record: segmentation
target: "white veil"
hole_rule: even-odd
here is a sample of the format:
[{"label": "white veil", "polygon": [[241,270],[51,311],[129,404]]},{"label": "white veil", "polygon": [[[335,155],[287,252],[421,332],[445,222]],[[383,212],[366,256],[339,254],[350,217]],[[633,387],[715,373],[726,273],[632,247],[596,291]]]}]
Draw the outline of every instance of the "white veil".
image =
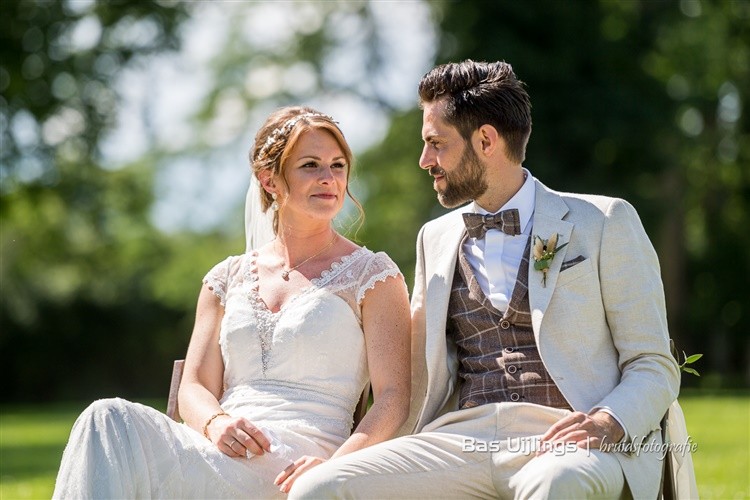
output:
[{"label": "white veil", "polygon": [[273,211],[269,209],[264,213],[262,210],[260,184],[254,173],[251,173],[251,180],[246,197],[245,212],[246,252],[256,249],[273,240],[275,236],[273,229]]}]

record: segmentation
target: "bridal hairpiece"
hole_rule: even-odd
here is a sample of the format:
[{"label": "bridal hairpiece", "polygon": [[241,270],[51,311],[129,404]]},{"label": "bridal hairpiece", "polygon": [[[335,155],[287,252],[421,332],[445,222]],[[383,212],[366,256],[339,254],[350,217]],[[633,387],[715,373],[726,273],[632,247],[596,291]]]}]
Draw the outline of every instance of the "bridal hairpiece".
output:
[{"label": "bridal hairpiece", "polygon": [[334,123],[337,123],[328,115],[317,112],[306,112],[294,116],[288,120],[282,125],[274,130],[268,137],[255,159],[257,160],[265,156],[276,142],[288,135],[297,123],[302,119],[316,116],[325,118]]}]

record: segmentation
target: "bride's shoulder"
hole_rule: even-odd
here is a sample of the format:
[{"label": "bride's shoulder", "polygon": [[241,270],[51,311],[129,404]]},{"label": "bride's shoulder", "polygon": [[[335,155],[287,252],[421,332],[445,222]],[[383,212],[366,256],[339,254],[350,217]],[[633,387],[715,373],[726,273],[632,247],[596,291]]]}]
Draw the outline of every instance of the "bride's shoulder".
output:
[{"label": "bride's shoulder", "polygon": [[350,254],[350,258],[354,261],[355,267],[359,270],[360,280],[366,280],[374,275],[382,276],[401,275],[401,271],[395,261],[384,251],[374,251],[364,246],[362,246]]},{"label": "bride's shoulder", "polygon": [[212,267],[204,277],[202,281],[220,299],[222,306],[226,301],[226,297],[228,292],[234,283],[238,282],[237,277],[241,275],[242,264],[245,260],[245,255],[236,255],[227,257],[223,260]]},{"label": "bride's shoulder", "polygon": [[405,286],[404,277],[398,266],[385,251],[374,252],[362,246],[362,254],[361,265],[359,266],[359,276],[356,297],[357,304],[361,304],[365,296],[368,292],[376,287],[378,283],[385,282],[390,278],[394,278],[399,281]]},{"label": "bride's shoulder", "polygon": [[247,252],[249,253],[228,256],[213,266],[214,269],[219,268],[234,270],[240,267],[246,259],[253,257],[252,252]]},{"label": "bride's shoulder", "polygon": [[345,239],[346,245],[345,250],[342,254],[343,260],[352,260],[364,264],[380,263],[382,265],[398,267],[386,252],[382,251],[373,251],[365,246],[361,246],[347,239]]},{"label": "bride's shoulder", "polygon": [[225,258],[213,266],[209,271],[206,276],[215,279],[219,279],[226,282],[230,281],[234,277],[240,274],[242,268],[245,262],[254,256],[250,253],[245,253],[247,254],[232,255]]},{"label": "bride's shoulder", "polygon": [[356,304],[361,305],[365,295],[379,283],[385,281],[389,278],[396,277],[403,282],[403,275],[397,265],[386,252],[380,251],[375,252],[364,246],[360,246],[347,240],[351,245],[345,255],[341,256],[339,261],[332,266],[339,278],[345,282],[344,289],[349,290]]}]

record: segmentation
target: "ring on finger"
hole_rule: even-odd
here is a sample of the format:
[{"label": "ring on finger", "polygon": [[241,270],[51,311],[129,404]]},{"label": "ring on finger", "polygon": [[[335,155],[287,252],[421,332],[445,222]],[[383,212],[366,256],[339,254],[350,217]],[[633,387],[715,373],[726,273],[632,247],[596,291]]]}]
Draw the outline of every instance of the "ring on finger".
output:
[{"label": "ring on finger", "polygon": [[230,445],[229,445],[233,452],[234,451],[235,451],[233,447],[235,443],[238,443],[238,440],[234,439],[233,440]]}]

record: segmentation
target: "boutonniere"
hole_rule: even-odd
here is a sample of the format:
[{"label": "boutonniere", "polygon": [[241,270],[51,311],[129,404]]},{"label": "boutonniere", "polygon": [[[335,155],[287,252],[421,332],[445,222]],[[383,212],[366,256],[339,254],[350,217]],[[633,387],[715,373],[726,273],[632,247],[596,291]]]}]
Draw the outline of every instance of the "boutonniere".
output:
[{"label": "boutonniere", "polygon": [[544,240],[538,236],[534,237],[533,255],[534,261],[534,269],[543,273],[543,278],[542,282],[544,287],[546,287],[547,272],[549,271],[550,263],[553,259],[558,251],[567,245],[567,243],[557,246],[558,238],[558,234],[554,233],[548,240]]}]

